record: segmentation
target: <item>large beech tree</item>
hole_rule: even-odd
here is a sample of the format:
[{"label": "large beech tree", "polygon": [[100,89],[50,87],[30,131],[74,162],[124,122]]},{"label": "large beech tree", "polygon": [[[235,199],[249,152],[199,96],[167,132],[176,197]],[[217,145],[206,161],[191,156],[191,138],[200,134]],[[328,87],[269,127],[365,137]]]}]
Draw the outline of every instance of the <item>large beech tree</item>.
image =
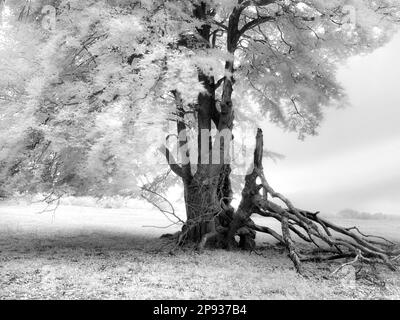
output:
[{"label": "large beech tree", "polygon": [[[298,132],[300,138],[315,134],[323,116],[323,109],[344,104],[345,94],[335,78],[336,67],[351,56],[370,52],[386,43],[397,30],[400,9],[398,0],[337,0],[333,1],[311,0],[207,0],[133,1],[123,0],[33,0],[29,1],[7,1],[4,7],[0,56],[2,69],[0,110],[1,132],[0,166],[3,189],[38,192],[62,190],[73,194],[112,195],[145,195],[151,198],[158,197],[177,179],[183,184],[187,218],[176,238],[179,243],[195,242],[201,250],[205,245],[253,249],[256,232],[268,233],[287,247],[290,257],[299,271],[301,259],[326,259],[352,257],[365,261],[380,261],[393,268],[391,258],[397,254],[388,241],[363,234],[356,228],[348,229],[332,224],[315,213],[296,208],[289,200],[271,188],[263,172],[263,138],[261,129],[254,133],[256,141],[252,164],[243,180],[242,199],[237,209],[232,206],[233,186],[232,139],[246,125],[256,128],[265,118],[285,129]],[[328,249],[316,255],[299,254],[292,239],[293,235],[316,246],[324,245]],[[253,214],[276,218],[282,225],[281,234],[250,220]],[[160,150],[165,156],[175,177],[161,173],[155,163],[161,163]],[[178,154],[160,144],[167,134],[169,141],[177,135]],[[141,185],[142,177],[150,177],[154,181]],[[281,205],[271,201],[280,199]],[[12,133],[12,139],[3,138]],[[169,131],[173,123],[175,132]]]}]

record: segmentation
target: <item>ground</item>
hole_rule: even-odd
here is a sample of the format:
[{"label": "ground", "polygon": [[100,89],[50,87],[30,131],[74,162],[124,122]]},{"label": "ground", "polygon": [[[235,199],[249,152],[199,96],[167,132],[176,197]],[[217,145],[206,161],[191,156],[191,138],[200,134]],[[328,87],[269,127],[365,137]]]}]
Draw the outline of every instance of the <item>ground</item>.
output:
[{"label": "ground", "polygon": [[[41,205],[12,204],[4,203],[0,205],[0,299],[400,299],[400,272],[393,272],[378,266],[379,279],[365,277],[355,281],[355,273],[359,268],[348,267],[334,275],[330,274],[344,262],[318,263],[306,263],[305,268],[309,277],[304,277],[297,275],[284,249],[275,246],[273,240],[266,236],[258,237],[258,252],[208,250],[200,254],[190,249],[170,251],[169,242],[159,238],[161,234],[175,231],[177,227],[165,229],[150,227],[168,225],[168,221],[159,213],[148,207],[111,209],[69,205],[61,205],[55,213],[39,213]],[[341,220],[342,224],[357,225],[367,232],[376,232],[400,243],[400,220],[356,220]],[[358,275],[369,269],[365,267]]]}]

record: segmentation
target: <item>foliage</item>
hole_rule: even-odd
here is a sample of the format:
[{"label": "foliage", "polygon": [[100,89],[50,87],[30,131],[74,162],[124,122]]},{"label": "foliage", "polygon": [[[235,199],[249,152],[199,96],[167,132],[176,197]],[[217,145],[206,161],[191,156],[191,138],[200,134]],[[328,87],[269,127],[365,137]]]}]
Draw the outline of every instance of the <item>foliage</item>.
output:
[{"label": "foliage", "polygon": [[[15,0],[6,2],[0,39],[0,188],[8,192],[16,191],[35,192],[61,187],[75,194],[105,195],[110,194],[137,195],[141,184],[153,178],[164,168],[162,156],[156,151],[176,119],[174,91],[181,93],[188,128],[195,133],[197,97],[205,90],[198,76],[199,71],[218,80],[231,75],[224,73],[225,61],[235,60],[235,82],[233,99],[236,117],[235,130],[241,131],[248,123],[253,127],[259,122],[268,119],[285,129],[298,132],[300,138],[316,133],[326,107],[343,105],[346,97],[335,77],[336,67],[350,56],[370,52],[386,43],[394,33],[399,16],[398,0],[328,1],[315,0],[295,1],[237,1],[218,0],[196,1],[60,0]],[[227,49],[226,28],[231,11],[243,7],[238,30],[238,47],[232,55]],[[41,11],[46,4],[56,7],[56,23],[52,30],[43,28],[42,23],[47,14]],[[210,39],[201,38],[197,30],[205,24],[209,25],[213,34]],[[207,5],[206,16],[200,19],[193,14],[198,5]],[[345,8],[350,3],[357,13],[355,21],[349,23],[349,15]]]}]

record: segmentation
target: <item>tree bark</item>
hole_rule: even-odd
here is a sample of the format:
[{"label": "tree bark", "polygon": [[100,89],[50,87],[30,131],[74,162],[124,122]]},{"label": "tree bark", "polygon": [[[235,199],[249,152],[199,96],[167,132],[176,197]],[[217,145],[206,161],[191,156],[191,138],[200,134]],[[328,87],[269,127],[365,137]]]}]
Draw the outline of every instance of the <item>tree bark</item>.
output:
[{"label": "tree bark", "polygon": [[[198,76],[207,91],[198,96],[197,106],[198,146],[198,159],[197,170],[194,175],[190,172],[191,164],[170,167],[183,180],[187,219],[177,240],[181,244],[189,242],[197,244],[200,250],[208,244],[216,247],[254,249],[256,232],[267,233],[286,246],[289,256],[298,272],[301,272],[301,261],[314,260],[328,260],[347,257],[356,257],[355,261],[360,261],[372,263],[380,262],[394,269],[394,262],[399,258],[400,250],[395,249],[390,241],[380,237],[380,242],[376,241],[378,237],[363,234],[356,228],[346,228],[335,225],[319,217],[318,214],[298,209],[286,198],[272,189],[265,178],[262,165],[263,145],[262,131],[258,129],[254,154],[254,166],[246,176],[241,201],[237,210],[231,206],[232,194],[230,178],[231,169],[228,154],[232,135],[228,140],[216,141],[221,137],[216,137],[213,144],[211,136],[202,137],[202,130],[206,130],[210,133],[213,124],[219,133],[225,131],[232,132],[234,115],[232,97],[234,82],[234,56],[239,36],[239,22],[241,14],[247,3],[242,1],[242,5],[236,6],[230,15],[227,27],[227,51],[231,56],[225,63],[225,74],[222,80],[222,91],[219,109],[217,107],[215,78],[204,75],[200,70]],[[267,227],[257,225],[250,219],[254,213],[267,217],[272,217],[281,223],[281,234]],[[292,234],[319,248],[318,256],[313,253],[307,255],[298,253]],[[183,107],[179,98],[179,93],[175,93],[178,118],[177,132],[185,131]],[[203,38],[199,43],[210,43],[210,26],[206,23],[198,30],[199,36]],[[193,12],[198,19],[207,20],[206,4],[202,3]],[[284,203],[286,207],[281,207],[269,199],[276,198]],[[220,163],[213,163],[215,154],[219,155]],[[341,236],[340,238],[334,236],[332,231]],[[270,1],[262,1],[259,3],[270,3]],[[325,244],[326,248],[322,249],[321,244]],[[236,242],[236,236],[241,239]]]},{"label": "tree bark", "polygon": [[[231,141],[220,140],[219,149],[213,148],[211,133],[213,124],[218,132],[227,129],[232,131],[233,125],[233,110],[231,98],[233,87],[233,79],[230,75],[224,79],[220,112],[217,108],[215,79],[204,74],[199,70],[198,78],[205,88],[205,92],[198,95],[197,106],[198,158],[196,174],[192,177],[183,177],[187,221],[182,231],[182,239],[194,242],[210,242],[211,238],[216,238],[212,235],[220,234],[221,225],[226,225],[227,221],[220,221],[219,215],[224,211],[222,207],[229,208],[232,196],[230,177],[231,167],[226,161],[227,144]],[[196,30],[203,39],[202,44],[209,43],[211,36],[211,27],[206,23]],[[194,15],[199,19],[207,21],[207,6],[202,2],[194,9]],[[226,73],[233,74],[233,61],[226,61]],[[228,49],[229,53],[234,53],[234,39],[230,39]],[[218,152],[220,163],[213,163],[213,157]],[[232,24],[237,30],[238,15]],[[209,133],[208,139],[204,139],[204,133]],[[213,241],[217,243],[222,241]]]}]

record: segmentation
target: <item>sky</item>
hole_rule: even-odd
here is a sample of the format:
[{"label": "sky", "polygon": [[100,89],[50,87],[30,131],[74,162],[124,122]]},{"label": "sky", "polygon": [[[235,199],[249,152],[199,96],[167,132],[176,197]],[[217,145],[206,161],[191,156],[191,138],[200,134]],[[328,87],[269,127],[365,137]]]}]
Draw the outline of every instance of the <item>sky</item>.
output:
[{"label": "sky", "polygon": [[390,43],[371,54],[352,58],[338,71],[338,78],[347,93],[350,104],[347,108],[329,109],[320,127],[318,136],[309,137],[304,141],[298,141],[296,133],[287,133],[269,123],[264,126],[264,144],[268,149],[285,155],[285,159],[276,162],[268,161],[265,166],[266,174],[272,186],[278,191],[287,195],[298,207],[321,212],[334,213],[346,208],[373,213],[400,214],[400,33]]}]

